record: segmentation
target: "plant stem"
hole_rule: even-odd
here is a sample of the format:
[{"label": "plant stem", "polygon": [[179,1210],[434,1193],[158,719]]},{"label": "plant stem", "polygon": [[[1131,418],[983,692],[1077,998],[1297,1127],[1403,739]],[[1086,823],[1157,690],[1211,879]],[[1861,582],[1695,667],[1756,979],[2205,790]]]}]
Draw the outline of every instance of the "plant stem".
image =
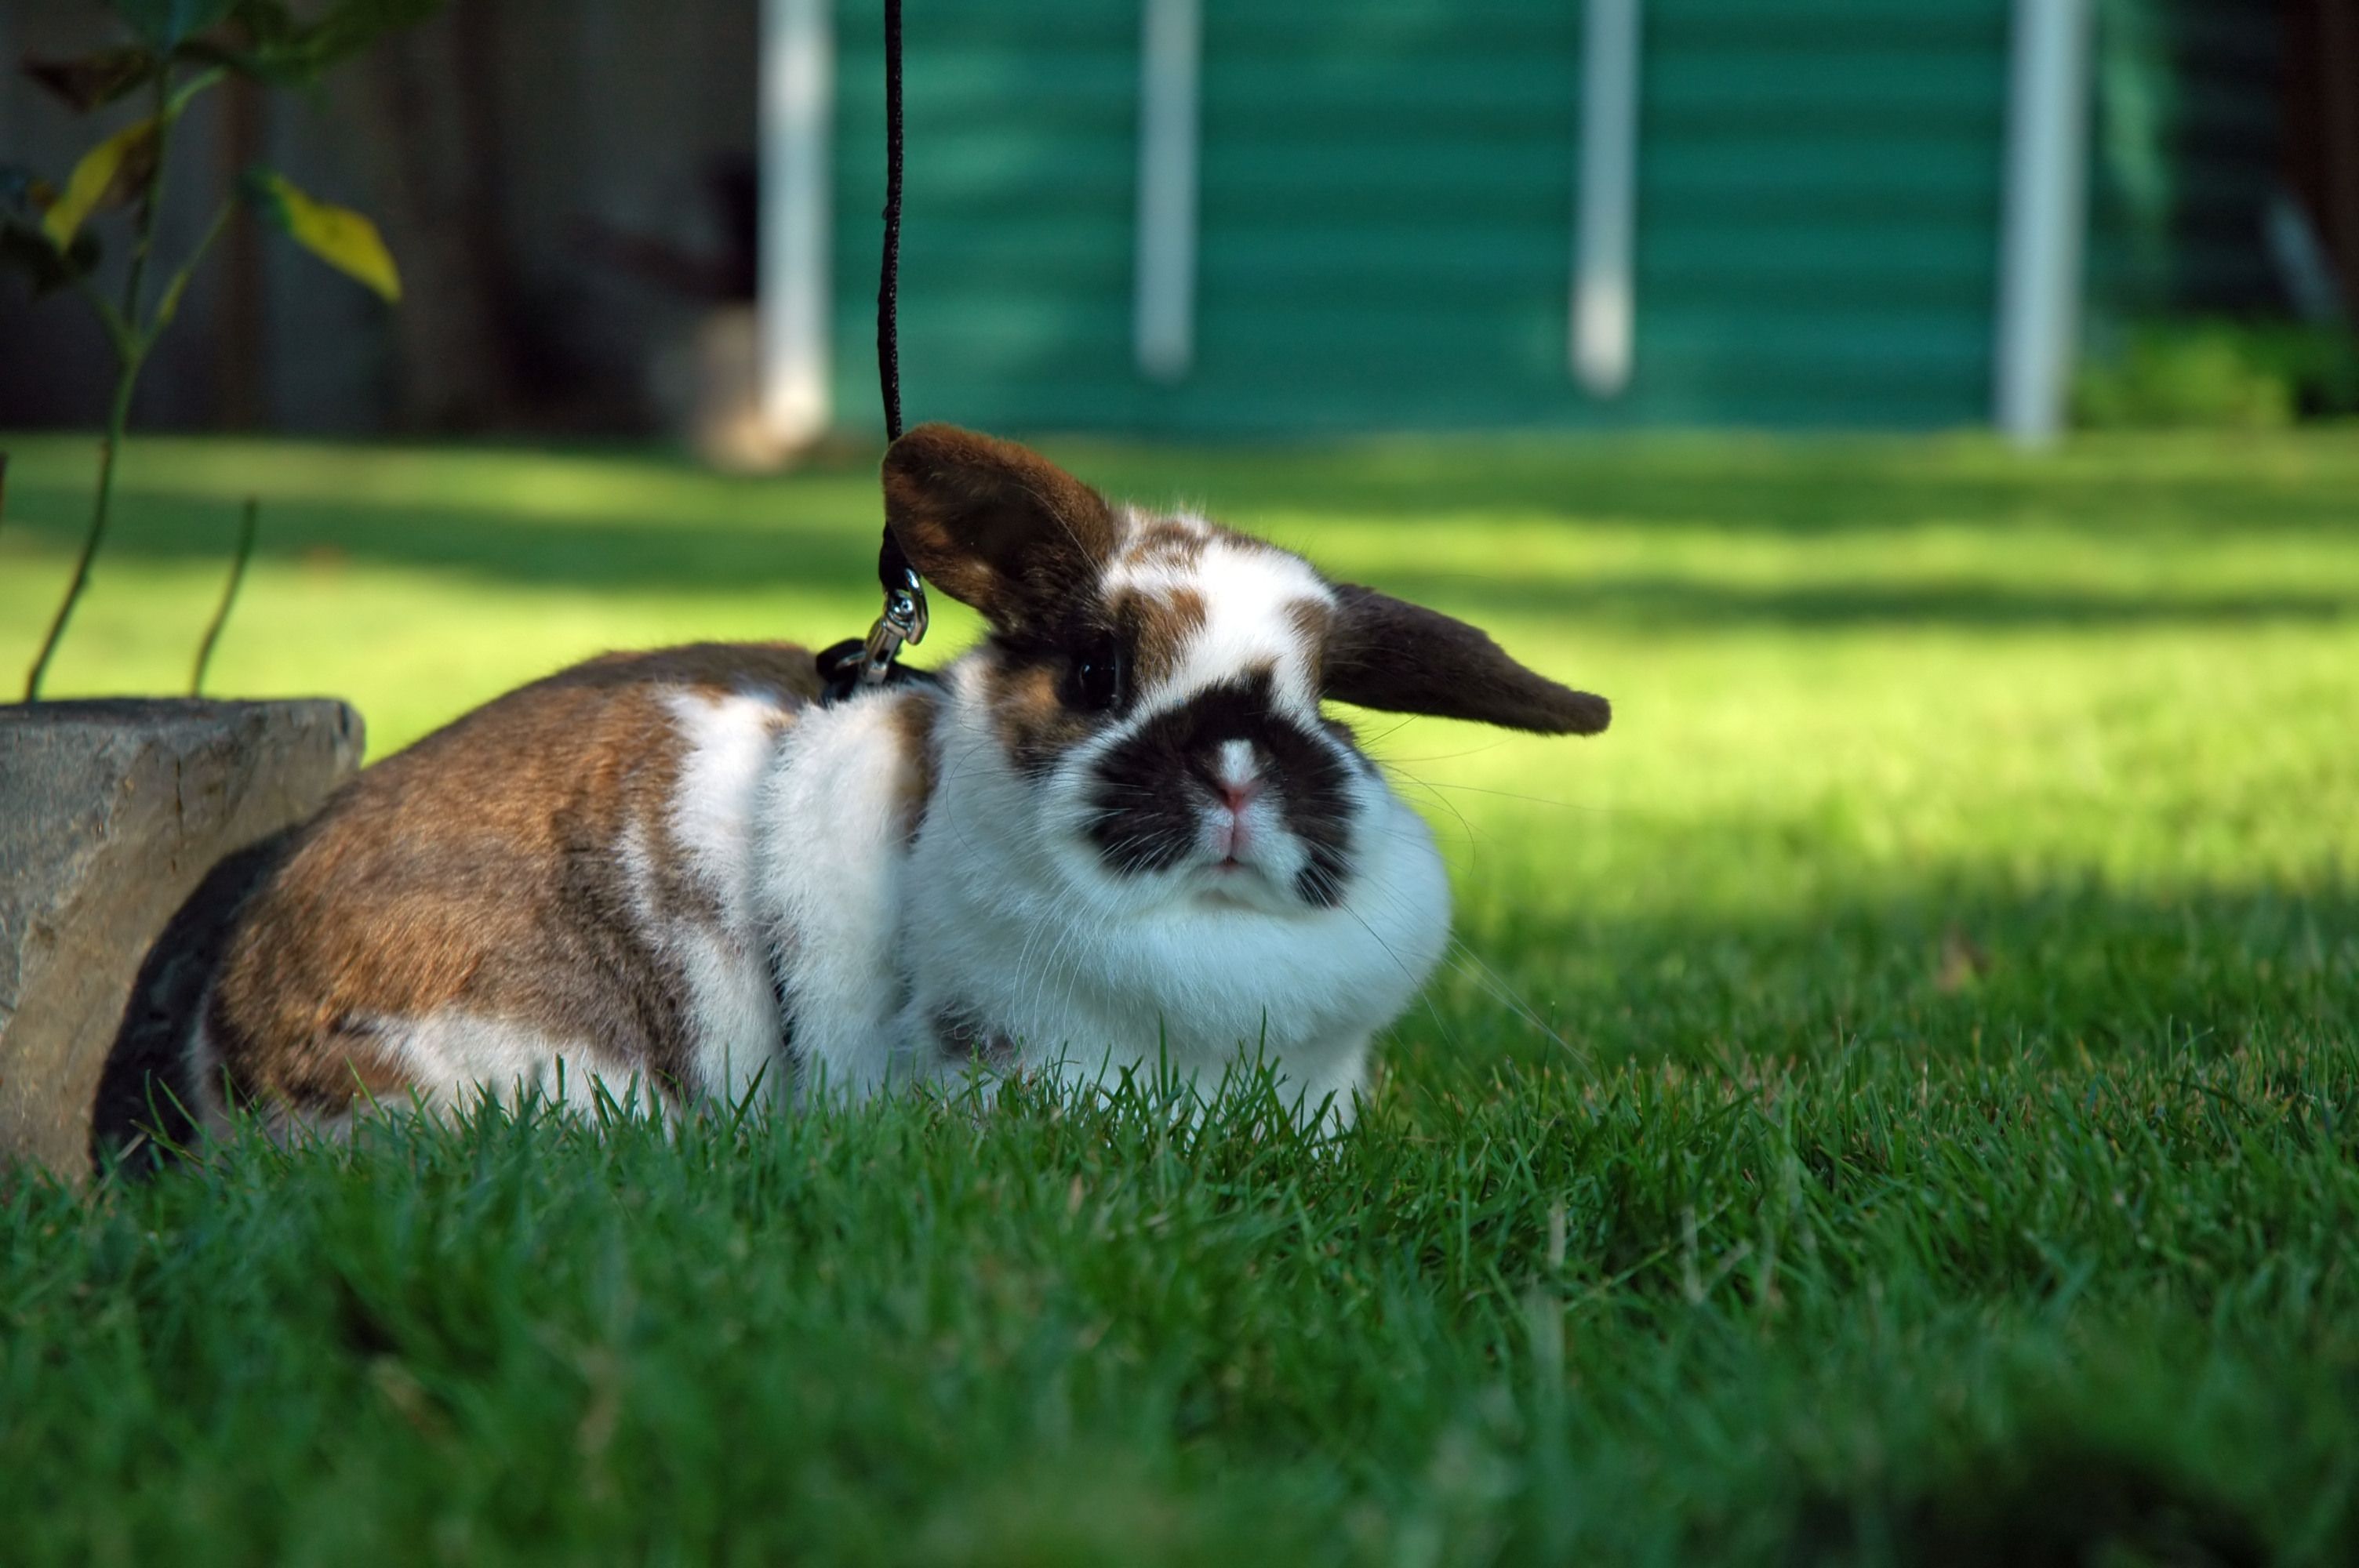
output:
[{"label": "plant stem", "polygon": [[190,697],[200,697],[209,663],[239,592],[255,541],[258,525],[258,498],[249,497],[245,503],[236,549],[222,599],[202,639],[192,670],[190,690]]},{"label": "plant stem", "polygon": [[169,327],[175,319],[195,270],[226,226],[234,204],[233,198],[224,198],[219,205],[202,235],[181,265],[168,279],[158,300],[147,331],[149,342]]},{"label": "plant stem", "polygon": [[71,583],[50,625],[28,676],[25,697],[27,702],[39,701],[43,678],[87,583],[93,559],[102,543],[108,524],[116,454],[125,432],[131,398],[136,379],[140,359],[136,357],[126,362],[119,377],[106,435],[101,443],[95,503],[92,520]]},{"label": "plant stem", "polygon": [[123,302],[115,317],[123,330],[110,330],[118,358],[118,377],[101,451],[93,514],[71,581],[27,676],[25,701],[38,702],[46,673],[90,579],[92,565],[108,527],[116,455],[126,435],[133,395],[154,335],[141,321],[140,300],[147,263],[154,248],[163,180],[174,118],[168,70],[159,73],[157,83],[156,146],[139,215],[136,237],[127,267]]},{"label": "plant stem", "polygon": [[127,272],[122,315],[144,339],[146,330],[141,327],[140,296],[146,270],[153,252],[164,175],[172,131],[177,118],[169,85],[168,68],[158,75],[154,158],[143,197],[136,239]]}]

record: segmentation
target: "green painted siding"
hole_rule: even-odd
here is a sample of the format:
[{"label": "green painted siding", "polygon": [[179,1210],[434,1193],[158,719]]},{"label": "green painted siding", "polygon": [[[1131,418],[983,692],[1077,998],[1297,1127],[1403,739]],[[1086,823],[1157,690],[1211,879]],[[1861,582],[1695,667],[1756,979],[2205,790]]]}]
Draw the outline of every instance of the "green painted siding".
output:
[{"label": "green painted siding", "polygon": [[[1131,333],[1139,15],[1136,0],[912,0],[908,6],[908,177],[903,297],[906,402],[910,414],[1013,429],[1125,428],[1201,434],[1499,426],[1701,425],[1920,427],[1980,423],[1988,414],[2006,85],[2009,0],[1650,0],[1646,8],[1635,376],[1625,398],[1597,403],[1571,381],[1566,355],[1582,11],[1579,0],[1205,0],[1197,365],[1180,385],[1149,384],[1133,369]],[[851,0],[840,8],[837,408],[847,424],[874,423],[873,294],[882,165],[877,7]]]},{"label": "green painted siding", "polygon": [[1659,0],[1650,6],[1640,195],[1638,362],[1630,413],[1654,422],[1928,427],[1978,422],[1988,410],[2008,39],[2006,0]]},{"label": "green painted siding", "polygon": [[[1133,424],[1130,341],[1138,43],[1136,5],[1102,0],[915,0],[905,7],[906,179],[901,327],[905,406],[911,419],[947,418],[1010,430],[1059,427],[1121,427]],[[845,425],[878,425],[873,313],[884,185],[880,8],[869,0],[838,5],[838,49],[835,408]]]}]

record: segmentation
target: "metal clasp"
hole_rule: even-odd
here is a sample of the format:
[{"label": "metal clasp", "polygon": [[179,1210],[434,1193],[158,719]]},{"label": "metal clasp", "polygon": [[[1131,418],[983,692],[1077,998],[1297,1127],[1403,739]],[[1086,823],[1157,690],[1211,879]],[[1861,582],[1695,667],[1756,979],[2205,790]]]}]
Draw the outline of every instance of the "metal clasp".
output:
[{"label": "metal clasp", "polygon": [[914,568],[904,568],[904,583],[887,591],[883,612],[866,635],[859,683],[862,687],[880,685],[886,679],[901,645],[921,643],[929,625],[929,609],[921,579]]}]

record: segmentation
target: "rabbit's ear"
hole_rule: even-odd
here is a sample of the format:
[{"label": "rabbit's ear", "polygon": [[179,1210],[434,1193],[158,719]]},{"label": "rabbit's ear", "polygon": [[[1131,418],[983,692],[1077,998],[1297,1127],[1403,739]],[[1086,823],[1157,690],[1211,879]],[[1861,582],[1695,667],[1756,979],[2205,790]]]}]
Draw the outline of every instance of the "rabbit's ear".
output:
[{"label": "rabbit's ear", "polygon": [[1100,493],[1047,460],[1020,446],[942,424],[926,424],[906,432],[885,453],[882,474],[888,526],[911,561],[925,577],[1004,630],[1039,623],[1092,591],[1116,542],[1116,520]]},{"label": "rabbit's ear", "polygon": [[1606,698],[1558,685],[1514,661],[1484,631],[1451,617],[1358,585],[1336,584],[1337,611],[1323,658],[1323,695],[1372,708],[1445,717],[1549,734],[1594,734],[1606,729],[1612,713]]}]

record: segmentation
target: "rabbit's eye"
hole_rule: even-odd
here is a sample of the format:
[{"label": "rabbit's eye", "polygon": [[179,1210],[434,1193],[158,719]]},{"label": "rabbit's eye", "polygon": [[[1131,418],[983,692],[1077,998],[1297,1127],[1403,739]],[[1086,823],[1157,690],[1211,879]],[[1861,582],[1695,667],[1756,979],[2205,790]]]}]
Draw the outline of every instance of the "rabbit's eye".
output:
[{"label": "rabbit's eye", "polygon": [[1091,646],[1081,653],[1074,661],[1071,680],[1073,705],[1085,711],[1099,712],[1113,709],[1122,702],[1126,686],[1126,671],[1119,647],[1110,642]]}]

